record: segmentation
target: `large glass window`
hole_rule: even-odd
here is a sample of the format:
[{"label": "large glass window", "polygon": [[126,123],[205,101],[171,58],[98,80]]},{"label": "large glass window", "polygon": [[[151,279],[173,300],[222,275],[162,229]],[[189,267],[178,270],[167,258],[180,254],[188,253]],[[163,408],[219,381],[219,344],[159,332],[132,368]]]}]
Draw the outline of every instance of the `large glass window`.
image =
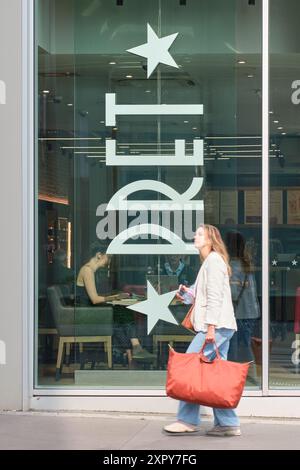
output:
[{"label": "large glass window", "polygon": [[[193,285],[200,266],[199,256],[192,249],[193,233],[201,221],[215,225],[220,229],[230,253],[233,272],[231,288],[239,330],[231,342],[229,358],[239,361],[253,360],[246,387],[257,390],[261,383],[261,25],[261,0],[253,5],[241,0],[163,0],[140,1],[42,0],[37,2],[36,26],[38,66],[37,96],[38,112],[37,192],[36,385],[41,387],[140,388],[164,388],[169,344],[184,352],[194,335],[179,325],[189,307],[163,295],[175,290],[179,284]],[[146,43],[148,48],[134,49]],[[156,304],[142,303],[154,299]]]},{"label": "large glass window", "polygon": [[299,165],[300,135],[299,130],[300,50],[297,19],[300,13],[299,1],[293,0],[283,1],[274,0],[270,2],[270,142],[270,330],[270,369],[269,380],[271,388],[300,388],[299,371],[300,325],[300,249],[300,178]]}]

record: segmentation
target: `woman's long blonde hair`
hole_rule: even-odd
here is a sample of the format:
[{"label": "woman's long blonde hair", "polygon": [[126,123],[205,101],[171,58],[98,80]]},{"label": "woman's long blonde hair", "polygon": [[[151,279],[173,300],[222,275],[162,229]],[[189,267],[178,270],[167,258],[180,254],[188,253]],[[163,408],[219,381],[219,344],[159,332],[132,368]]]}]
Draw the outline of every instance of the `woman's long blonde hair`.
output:
[{"label": "woman's long blonde hair", "polygon": [[215,226],[207,224],[203,224],[202,226],[206,232],[207,236],[210,241],[212,245],[212,251],[214,251],[218,253],[223,259],[227,267],[228,275],[231,276],[232,271],[230,266],[229,259],[229,255],[227,251],[227,249],[222,239],[221,235],[219,231]]}]

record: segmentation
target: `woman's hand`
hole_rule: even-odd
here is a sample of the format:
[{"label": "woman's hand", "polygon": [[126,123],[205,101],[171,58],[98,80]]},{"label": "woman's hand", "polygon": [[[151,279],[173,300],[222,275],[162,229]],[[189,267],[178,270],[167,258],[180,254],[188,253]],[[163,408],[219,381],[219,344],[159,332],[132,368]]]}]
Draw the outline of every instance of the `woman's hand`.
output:
[{"label": "woman's hand", "polygon": [[189,289],[189,288],[184,285],[180,284],[178,290],[176,294],[176,298],[182,302],[184,302],[184,299],[182,295],[190,290]]},{"label": "woman's hand", "polygon": [[121,292],[120,293],[114,294],[110,296],[109,295],[110,300],[125,300],[129,298],[130,298],[130,294],[129,293]]},{"label": "woman's hand", "polygon": [[117,294],[118,300],[121,300],[130,298],[131,295],[129,293],[123,292],[121,292]]},{"label": "woman's hand", "polygon": [[112,294],[114,295],[110,295],[104,296],[104,302],[110,302],[118,300],[120,300],[119,294]]},{"label": "woman's hand", "polygon": [[215,342],[215,326],[213,325],[208,325],[208,328],[205,340],[206,340],[207,343],[211,343]]}]

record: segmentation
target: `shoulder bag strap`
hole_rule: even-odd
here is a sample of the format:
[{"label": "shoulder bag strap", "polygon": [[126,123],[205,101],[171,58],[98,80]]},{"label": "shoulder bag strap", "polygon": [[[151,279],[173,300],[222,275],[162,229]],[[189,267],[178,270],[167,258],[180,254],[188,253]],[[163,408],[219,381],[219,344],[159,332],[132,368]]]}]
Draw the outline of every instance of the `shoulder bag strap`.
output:
[{"label": "shoulder bag strap", "polygon": [[241,289],[237,299],[234,302],[235,307],[237,307],[239,302],[241,298],[243,293],[246,286],[247,278],[248,280],[248,276],[249,275],[245,274],[244,281]]}]

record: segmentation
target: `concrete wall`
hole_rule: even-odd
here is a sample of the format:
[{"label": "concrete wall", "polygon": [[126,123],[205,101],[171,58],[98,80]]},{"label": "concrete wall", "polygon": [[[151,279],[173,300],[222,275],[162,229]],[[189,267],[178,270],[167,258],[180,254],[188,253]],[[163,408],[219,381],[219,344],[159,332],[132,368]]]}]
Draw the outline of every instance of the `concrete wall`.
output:
[{"label": "concrete wall", "polygon": [[21,0],[1,0],[0,7],[0,139],[1,143],[0,152],[1,165],[0,176],[0,242],[1,252],[0,275],[0,409],[20,409],[22,405],[22,310],[21,306],[22,282],[21,274],[22,266],[22,234],[21,193],[22,189],[21,178],[21,36],[22,32],[21,23]]}]

